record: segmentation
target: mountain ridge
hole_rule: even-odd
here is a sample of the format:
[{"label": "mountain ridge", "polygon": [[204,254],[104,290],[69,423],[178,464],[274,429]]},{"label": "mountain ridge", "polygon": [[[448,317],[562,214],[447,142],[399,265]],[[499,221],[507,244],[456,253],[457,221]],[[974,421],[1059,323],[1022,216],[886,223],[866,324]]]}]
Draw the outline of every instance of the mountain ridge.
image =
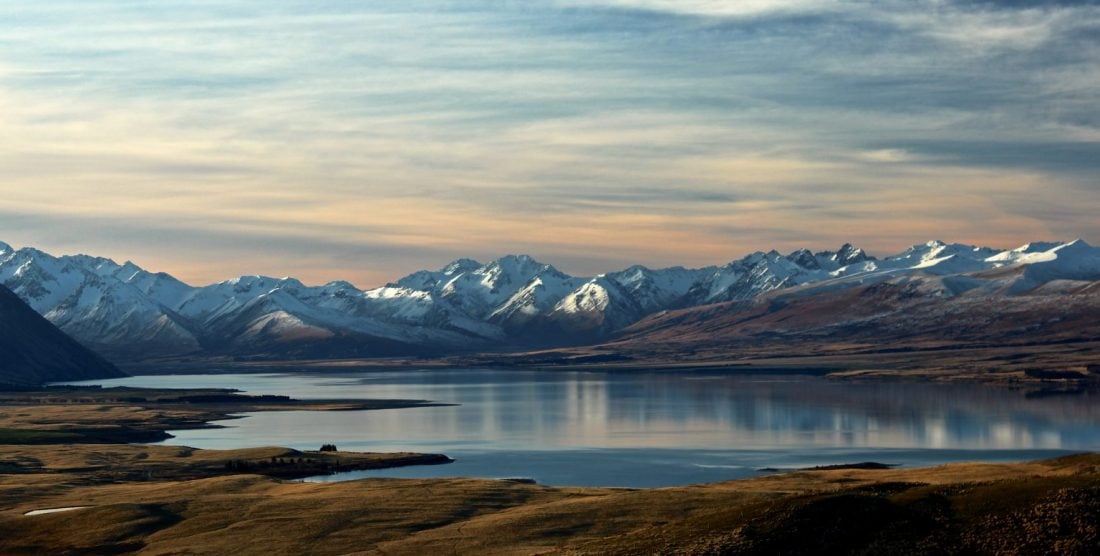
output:
[{"label": "mountain ridge", "polygon": [[0,280],[46,318],[87,345],[120,358],[220,355],[270,357],[432,355],[597,343],[636,333],[636,325],[666,312],[727,303],[753,303],[768,299],[793,299],[891,282],[910,282],[908,294],[941,300],[959,296],[1008,298],[1042,290],[1044,295],[1070,295],[1076,284],[1100,281],[1100,250],[1079,239],[1068,242],[1033,242],[1017,248],[1004,250],[934,240],[912,246],[895,255],[879,259],[848,243],[833,251],[757,251],[718,267],[653,269],[640,265],[591,277],[572,276],[527,255],[509,255],[484,263],[460,258],[434,271],[422,269],[376,289],[362,290],[343,280],[311,287],[291,277],[242,276],[198,288],[164,273],[147,271],[135,264],[86,255],[54,256],[33,248],[15,249],[0,242]]}]

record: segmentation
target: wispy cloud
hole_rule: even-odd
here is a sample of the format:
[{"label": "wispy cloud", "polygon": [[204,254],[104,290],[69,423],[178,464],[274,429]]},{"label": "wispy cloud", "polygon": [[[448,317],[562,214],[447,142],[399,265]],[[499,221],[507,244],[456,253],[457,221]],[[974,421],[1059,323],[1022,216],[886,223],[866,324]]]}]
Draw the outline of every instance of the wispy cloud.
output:
[{"label": "wispy cloud", "polygon": [[809,13],[842,9],[845,3],[834,0],[742,0],[733,2],[725,0],[559,0],[559,5],[572,6],[602,6],[659,11],[682,14],[716,17],[749,17],[782,13]]},{"label": "wispy cloud", "polygon": [[655,264],[716,264],[757,248],[822,247],[858,239],[883,252],[932,236],[1009,246],[1037,236],[1100,236],[1093,208],[1100,203],[1100,64],[1100,8],[1089,2],[808,1],[596,0],[345,2],[130,2],[61,0],[47,3],[6,3],[0,13],[0,240],[150,259],[155,266],[201,282],[247,272],[300,275],[315,282],[347,276],[366,286],[459,256],[530,252],[576,272],[595,272],[636,261]]}]

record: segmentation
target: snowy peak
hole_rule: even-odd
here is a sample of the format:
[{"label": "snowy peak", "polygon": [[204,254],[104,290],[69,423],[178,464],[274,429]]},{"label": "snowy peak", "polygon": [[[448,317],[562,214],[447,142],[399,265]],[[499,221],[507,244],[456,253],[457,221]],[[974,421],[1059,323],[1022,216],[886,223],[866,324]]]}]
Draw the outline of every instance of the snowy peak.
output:
[{"label": "snowy peak", "polygon": [[[502,312],[512,314],[506,308],[513,304],[512,300],[521,290],[548,285],[556,292],[558,284],[571,279],[550,265],[541,263],[527,255],[508,255],[495,260],[473,270],[456,274],[440,286],[432,288],[440,297],[474,318],[482,319],[499,318]],[[535,301],[536,296],[532,295],[523,304]],[[537,277],[542,279],[541,284],[532,284]]]},{"label": "snowy peak", "polygon": [[[191,333],[164,310],[162,306],[145,292],[115,276],[125,267],[107,259],[87,256],[55,257],[34,249],[24,248],[0,262],[0,280],[55,325],[89,346],[109,349],[117,345],[134,350],[145,350],[153,344],[168,343],[177,352],[193,350],[199,346]],[[144,272],[131,263],[125,270],[136,274]]]},{"label": "snowy peak", "polygon": [[518,280],[526,282],[535,277],[545,275],[566,276],[550,265],[541,263],[527,255],[507,255],[491,262],[472,272],[484,277],[495,286],[513,283]]},{"label": "snowy peak", "polygon": [[616,285],[605,276],[601,275],[587,282],[564,298],[555,306],[555,310],[567,313],[600,313],[610,305],[611,297],[609,291],[617,289]]},{"label": "snowy peak", "polygon": [[773,250],[768,252],[756,252],[715,270],[707,277],[692,286],[688,296],[688,304],[700,304],[749,299],[767,291],[801,284],[810,281],[823,279],[829,275],[821,268],[828,261],[831,267],[836,267],[835,261],[825,260],[820,256],[810,255],[804,250],[795,252],[786,257]]},{"label": "snowy peak", "polygon": [[424,271],[417,271],[402,278],[393,283],[387,284],[390,286],[403,287],[416,290],[430,290],[435,288],[447,275],[442,272]]},{"label": "snowy peak", "polygon": [[220,318],[226,314],[245,308],[250,301],[278,290],[285,290],[297,295],[302,294],[307,289],[300,281],[290,278],[282,279],[258,275],[238,277],[201,288],[196,288],[179,300],[171,309],[199,322],[208,322]]},{"label": "snowy peak", "polygon": [[83,283],[95,275],[63,259],[56,258],[32,248],[22,248],[5,259],[0,267],[0,280],[22,298],[37,311],[42,314],[76,294]]},{"label": "snowy peak", "polygon": [[953,253],[942,257],[924,258],[910,268],[916,270],[938,275],[955,274],[959,274],[983,270],[986,266],[982,260],[964,256],[957,253]]},{"label": "snowy peak", "polygon": [[348,281],[339,280],[330,282],[318,288],[313,289],[325,296],[340,297],[347,297],[364,293]]},{"label": "snowy peak", "polygon": [[882,261],[882,269],[900,271],[912,270],[937,275],[955,274],[979,271],[988,268],[986,259],[998,252],[994,249],[962,244],[950,244],[937,240],[933,240],[921,245],[915,245],[907,249],[900,254]]},{"label": "snowy peak", "polygon": [[803,268],[811,270],[821,270],[821,264],[816,256],[807,249],[801,249],[788,254],[787,259]]},{"label": "snowy peak", "polygon": [[607,277],[617,283],[634,301],[645,312],[654,312],[679,305],[694,285],[709,271],[713,273],[714,269],[690,270],[680,267],[674,267],[657,270],[653,270],[643,266],[636,265],[623,271],[608,274]]},{"label": "snowy peak", "polygon": [[1089,244],[1085,240],[1078,238],[1061,246],[1052,249],[1059,251],[1074,252],[1083,253],[1095,253],[1096,248]]},{"label": "snowy peak", "polygon": [[416,290],[432,290],[437,288],[454,276],[474,271],[482,267],[481,263],[471,259],[464,258],[453,261],[438,271],[421,270],[406,276],[391,284]]},{"label": "snowy peak", "polygon": [[882,263],[883,268],[898,269],[921,269],[929,271],[937,268],[939,264],[945,263],[949,266],[951,271],[963,271],[963,266],[968,271],[978,270],[983,267],[982,263],[992,256],[996,255],[998,251],[992,248],[961,244],[950,244],[937,240],[933,240],[924,244],[911,246],[898,255],[885,259]]},{"label": "snowy peak", "polygon": [[337,290],[358,290],[354,285],[347,281],[341,280],[336,280],[325,284],[321,287],[328,289]]},{"label": "snowy peak", "polygon": [[800,267],[807,270],[816,271],[820,270],[835,271],[841,268],[856,264],[876,260],[861,249],[855,247],[849,243],[845,243],[836,251],[821,251],[814,253],[807,249],[797,250],[789,254],[786,258]]},{"label": "snowy peak", "polygon": [[484,265],[475,260],[467,258],[463,258],[454,261],[446,266],[440,271],[445,275],[454,275],[459,273],[473,271]]},{"label": "snowy peak", "polygon": [[1048,251],[1064,244],[1056,242],[1031,242],[1015,249],[1002,252],[988,258],[987,261],[992,262],[1013,262],[1022,256],[1030,254]]},{"label": "snowy peak", "polygon": [[402,298],[422,300],[426,300],[432,298],[429,292],[414,290],[402,287],[385,286],[364,292],[363,291],[364,298],[375,300],[380,300]]},{"label": "snowy peak", "polygon": [[577,335],[591,334],[596,337],[624,327],[635,322],[647,313],[620,284],[606,275],[600,275],[586,282],[560,300],[553,308],[549,316],[552,321],[564,326],[570,334]]},{"label": "snowy peak", "polygon": [[488,320],[494,322],[511,327],[522,325],[550,309],[561,299],[577,286],[581,280],[570,277],[555,270],[541,273],[533,278],[523,287],[518,290],[502,305],[493,311]]},{"label": "snowy peak", "polygon": [[836,253],[834,259],[841,267],[866,261],[871,259],[864,250],[853,246],[849,243],[845,243]]},{"label": "snowy peak", "polygon": [[264,289],[268,290],[273,289],[278,286],[283,279],[260,275],[244,275],[221,282],[221,284],[232,286],[234,291],[243,292],[255,289]]},{"label": "snowy peak", "polygon": [[195,291],[194,287],[188,285],[164,272],[152,273],[142,270],[132,274],[125,281],[139,290],[152,300],[164,307],[173,310],[185,299]]},{"label": "snowy peak", "polygon": [[1027,279],[1036,284],[1055,280],[1100,280],[1100,248],[1093,247],[1083,240],[1078,239],[1067,243],[1057,245],[1045,251],[1022,252],[1010,259],[1012,265],[1024,268]]},{"label": "snowy peak", "polygon": [[1054,261],[1060,259],[1063,265],[1078,262],[1086,262],[1096,256],[1100,250],[1090,245],[1082,239],[1078,239],[1064,243],[1052,242],[1033,242],[1014,249],[995,254],[985,260],[997,267],[1011,265],[1029,265]]}]

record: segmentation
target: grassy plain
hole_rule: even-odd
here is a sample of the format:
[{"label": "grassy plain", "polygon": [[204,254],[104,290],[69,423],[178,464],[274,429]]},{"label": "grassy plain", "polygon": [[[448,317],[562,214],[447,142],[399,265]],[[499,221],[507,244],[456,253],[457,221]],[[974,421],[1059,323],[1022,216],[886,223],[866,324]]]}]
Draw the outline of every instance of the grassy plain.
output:
[{"label": "grassy plain", "polygon": [[[646,490],[557,488],[503,481],[464,479],[408,480],[376,479],[324,484],[289,482],[247,473],[188,480],[158,479],[103,480],[90,470],[110,463],[114,468],[276,455],[280,449],[266,448],[229,454],[199,451],[189,453],[116,446],[38,446],[0,449],[3,459],[38,459],[43,466],[39,473],[0,476],[0,554],[142,553],[147,554],[509,554],[564,553],[597,554],[966,553],[1093,553],[1100,544],[1100,457],[1087,455],[1023,464],[961,464],[925,469],[803,471],[710,485]],[[25,517],[29,510],[88,505],[77,511]]]}]

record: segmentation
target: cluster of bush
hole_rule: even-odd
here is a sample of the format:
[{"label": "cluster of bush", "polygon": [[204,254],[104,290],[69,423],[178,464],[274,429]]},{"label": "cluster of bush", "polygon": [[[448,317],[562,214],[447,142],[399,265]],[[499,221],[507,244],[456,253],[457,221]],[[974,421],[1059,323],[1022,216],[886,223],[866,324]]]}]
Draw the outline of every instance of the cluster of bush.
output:
[{"label": "cluster of bush", "polygon": [[336,452],[338,451],[336,445],[332,444],[323,444],[320,449],[319,451],[322,452]]},{"label": "cluster of bush", "polygon": [[262,460],[257,462],[242,460],[230,460],[225,463],[225,468],[230,471],[249,471],[294,466],[301,467],[304,465],[315,466],[319,465],[324,468],[329,468],[330,464],[326,462],[318,462],[317,460],[301,458],[291,458],[272,457],[270,461]]}]

